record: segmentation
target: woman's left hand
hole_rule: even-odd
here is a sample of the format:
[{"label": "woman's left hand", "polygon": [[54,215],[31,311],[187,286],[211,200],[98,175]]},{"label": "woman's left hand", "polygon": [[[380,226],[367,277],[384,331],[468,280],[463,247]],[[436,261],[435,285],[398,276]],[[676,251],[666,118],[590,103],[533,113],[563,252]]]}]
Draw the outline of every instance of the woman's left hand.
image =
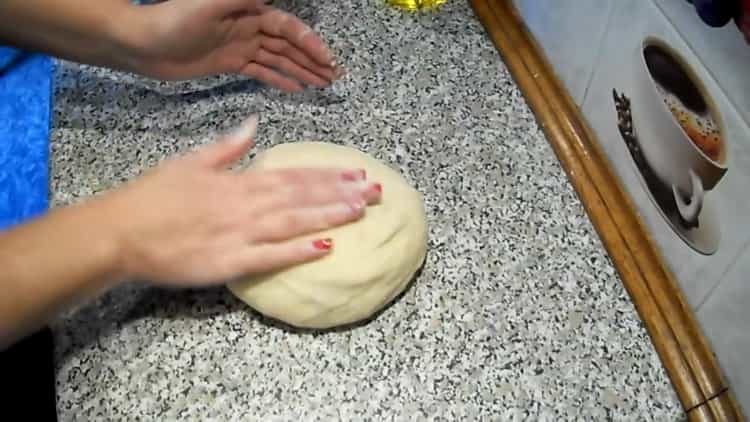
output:
[{"label": "woman's left hand", "polygon": [[262,0],[168,0],[154,5],[134,6],[133,14],[141,29],[134,34],[135,71],[150,77],[166,80],[186,79],[224,73],[245,75],[286,91],[295,92],[303,89],[303,84],[319,87],[327,87],[338,77],[339,71],[333,56],[323,40],[307,25],[291,14],[264,4]]}]

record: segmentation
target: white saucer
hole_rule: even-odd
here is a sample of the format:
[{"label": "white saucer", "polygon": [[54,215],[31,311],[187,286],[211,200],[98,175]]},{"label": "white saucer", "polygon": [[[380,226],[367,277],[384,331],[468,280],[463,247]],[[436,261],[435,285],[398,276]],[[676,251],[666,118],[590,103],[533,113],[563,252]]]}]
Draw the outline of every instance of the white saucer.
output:
[{"label": "white saucer", "polygon": [[[634,159],[626,143],[625,147],[628,151],[629,157],[638,179],[646,192],[651,201],[668,224],[677,235],[695,251],[704,255],[712,255],[717,251],[721,238],[721,232],[717,213],[711,201],[710,192],[706,194],[701,213],[698,218],[699,220],[699,226],[694,228],[687,228],[681,222],[675,206],[674,211],[670,210],[665,210],[655,196]],[[661,201],[674,201],[672,196]],[[636,142],[640,143],[640,141],[636,136]]]}]

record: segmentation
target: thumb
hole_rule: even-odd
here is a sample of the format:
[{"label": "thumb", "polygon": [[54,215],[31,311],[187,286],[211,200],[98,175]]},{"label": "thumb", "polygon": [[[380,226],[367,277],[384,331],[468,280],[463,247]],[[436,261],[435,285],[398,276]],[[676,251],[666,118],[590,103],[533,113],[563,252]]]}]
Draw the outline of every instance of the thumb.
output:
[{"label": "thumb", "polygon": [[219,142],[204,148],[198,152],[198,159],[205,165],[217,169],[221,169],[229,166],[242,158],[255,144],[254,139],[256,135],[258,122],[258,114],[253,114],[239,125],[240,126],[227,135],[223,136]]}]

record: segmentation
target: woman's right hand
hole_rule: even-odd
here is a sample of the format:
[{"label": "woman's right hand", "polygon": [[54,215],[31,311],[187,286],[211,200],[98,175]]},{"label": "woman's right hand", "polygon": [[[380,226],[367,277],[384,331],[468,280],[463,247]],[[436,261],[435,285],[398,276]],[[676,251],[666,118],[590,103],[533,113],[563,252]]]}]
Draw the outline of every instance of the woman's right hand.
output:
[{"label": "woman's right hand", "polygon": [[265,171],[254,170],[232,171],[227,168],[244,156],[252,146],[258,119],[252,116],[241,128],[218,143],[184,156],[169,160],[144,177],[101,199],[111,222],[117,228],[121,278],[146,280],[165,285],[192,287],[224,282],[238,276],[270,271],[321,257],[328,253],[332,245],[326,238],[313,241],[298,240],[300,236],[352,222],[363,216],[365,207],[379,199],[381,188],[379,184],[366,181],[364,171],[356,169],[296,169]]}]

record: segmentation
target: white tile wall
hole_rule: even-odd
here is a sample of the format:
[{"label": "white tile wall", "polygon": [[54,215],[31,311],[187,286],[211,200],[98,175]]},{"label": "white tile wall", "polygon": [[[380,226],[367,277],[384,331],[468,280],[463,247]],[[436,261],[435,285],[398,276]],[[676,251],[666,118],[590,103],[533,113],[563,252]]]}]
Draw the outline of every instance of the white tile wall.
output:
[{"label": "white tile wall", "polygon": [[[750,343],[750,125],[750,48],[732,23],[721,29],[710,28],[701,22],[691,5],[684,0],[620,0],[616,2],[588,0],[516,0],[516,4],[530,29],[544,49],[556,71],[581,107],[583,114],[596,133],[616,172],[639,209],[640,214],[694,309],[741,403],[750,403]],[[679,50],[692,64],[718,104],[726,125],[730,153],[728,173],[709,197],[718,213],[722,239],[716,254],[708,256],[697,254],[670,229],[639,183],[632,160],[617,130],[612,94],[613,88],[628,95],[633,85],[633,53],[640,40],[648,34],[659,36]]]},{"label": "white tile wall", "polygon": [[700,322],[729,381],[739,402],[743,407],[744,412],[750,411],[750,352],[750,249],[745,249],[722,282],[697,313],[697,317]]},{"label": "white tile wall", "polygon": [[603,38],[614,0],[515,0],[515,4],[526,24],[539,42],[558,75],[579,106],[583,103],[586,89],[599,53],[599,47]]},{"label": "white tile wall", "polygon": [[[612,95],[613,87],[627,95],[633,92],[634,62],[633,57],[639,43],[648,34],[658,36],[680,51],[695,67],[718,103],[728,127],[730,142],[745,131],[745,125],[707,73],[702,69],[699,62],[678,34],[651,3],[634,0],[617,2],[602,48],[604,52],[596,68],[582,110],[588,122],[592,126],[618,175],[638,207],[656,242],[679,281],[690,304],[698,307],[722,277],[742,246],[750,236],[750,232],[736,229],[737,225],[749,221],[743,216],[750,216],[750,200],[737,194],[750,182],[747,172],[735,171],[734,167],[739,167],[734,157],[730,157],[730,170],[718,186],[707,198],[713,201],[719,215],[722,238],[717,254],[706,256],[696,253],[673,232],[649,198],[640,183],[628,152],[617,130]],[[731,148],[735,153],[739,148]]]}]

